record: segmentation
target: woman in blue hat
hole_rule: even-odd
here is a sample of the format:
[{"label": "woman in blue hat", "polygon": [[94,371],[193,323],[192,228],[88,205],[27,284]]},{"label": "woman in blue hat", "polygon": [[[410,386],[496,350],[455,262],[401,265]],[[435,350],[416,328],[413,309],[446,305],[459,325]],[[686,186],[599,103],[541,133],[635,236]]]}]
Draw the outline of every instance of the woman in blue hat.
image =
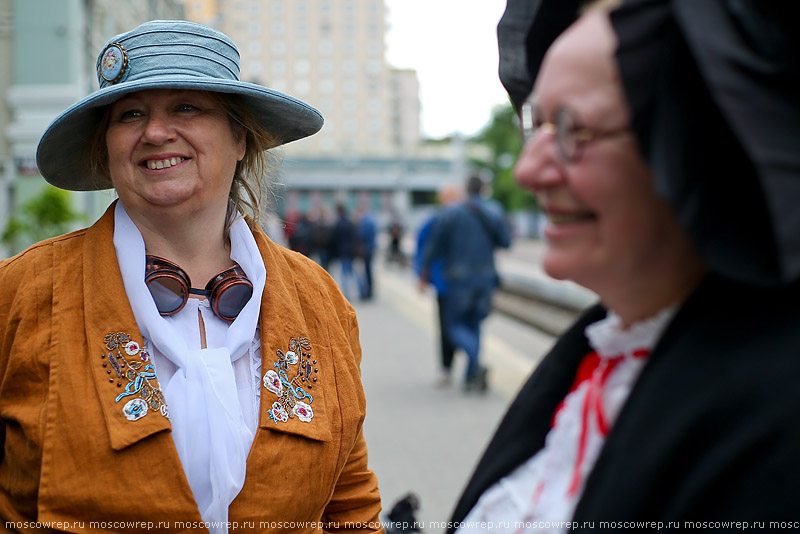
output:
[{"label": "woman in blue hat", "polygon": [[114,189],[119,197],[93,227],[38,243],[0,265],[0,513],[8,529],[24,531],[26,522],[60,522],[65,531],[132,532],[153,528],[185,532],[357,530],[378,531],[379,496],[375,476],[369,469],[362,427],[366,409],[359,369],[361,355],[355,313],[327,274],[314,263],[271,242],[258,225],[260,194],[271,163],[268,149],[317,133],[324,121],[317,110],[298,100],[262,86],[239,81],[239,52],[227,36],[204,26],[182,21],[152,21],[110,40],[97,58],[99,89],[63,112],[43,134],[36,157],[46,181],[66,190]]}]

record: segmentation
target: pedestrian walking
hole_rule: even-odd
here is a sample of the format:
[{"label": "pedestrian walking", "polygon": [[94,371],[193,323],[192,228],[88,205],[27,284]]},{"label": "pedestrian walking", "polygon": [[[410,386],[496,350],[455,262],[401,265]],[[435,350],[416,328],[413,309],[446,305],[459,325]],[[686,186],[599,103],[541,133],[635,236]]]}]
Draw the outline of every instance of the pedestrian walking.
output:
[{"label": "pedestrian walking", "polygon": [[479,363],[480,325],[490,312],[492,295],[498,284],[498,280],[494,259],[494,250],[500,247],[507,248],[510,244],[510,232],[499,207],[481,197],[485,182],[476,174],[469,177],[466,188],[468,197],[462,202],[444,209],[436,218],[422,252],[420,286],[424,287],[430,279],[430,271],[433,263],[437,258],[441,261],[442,269],[447,288],[442,300],[443,306],[444,331],[452,345],[463,350],[467,354],[468,360],[464,385],[465,389],[483,391],[487,388],[487,369]]},{"label": "pedestrian walking", "polygon": [[689,0],[630,0],[603,3],[578,16],[578,2],[510,0],[499,28],[502,78],[518,110],[525,144],[514,171],[517,183],[534,192],[547,218],[544,269],[554,278],[571,280],[599,294],[601,303],[587,310],[546,355],[508,410],[455,509],[449,532],[484,533],[479,524],[494,523],[496,533],[610,531],[629,524],[642,531],[681,530],[688,524],[729,531],[728,520],[763,529],[777,518],[788,522],[800,520],[791,473],[800,472],[800,394],[795,381],[800,372],[800,256],[798,219],[800,155],[795,143],[800,136],[800,56],[791,5],[775,2],[696,2]]},{"label": "pedestrian walking", "polygon": [[289,248],[294,251],[299,252],[304,255],[309,256],[311,252],[312,230],[312,224],[306,213],[300,213],[294,225],[293,230],[288,240]]},{"label": "pedestrian walking", "polygon": [[[427,276],[423,277],[422,257],[432,229],[439,212],[436,212],[425,221],[418,231],[416,253],[414,257],[414,269],[420,280],[419,291],[425,291],[427,285],[431,285],[436,292],[438,328],[439,334],[440,373],[437,382],[438,386],[448,386],[451,382],[452,367],[455,354],[455,348],[446,332],[445,309],[445,296],[447,292],[447,281],[444,275],[442,260],[438,256],[431,261],[428,271]],[[438,193],[439,211],[453,205],[461,200],[463,195],[461,188],[454,184],[446,184],[440,188]]]},{"label": "pedestrian walking", "polygon": [[358,284],[353,269],[353,262],[356,250],[357,235],[355,226],[348,214],[346,207],[341,203],[336,206],[337,218],[331,230],[330,243],[330,260],[335,261],[338,267],[338,282],[343,294],[351,301],[355,298]]},{"label": "pedestrian walking", "polygon": [[310,257],[316,261],[328,272],[330,267],[331,243],[331,236],[333,223],[329,218],[328,211],[324,206],[320,206],[310,211],[309,218],[311,228],[310,247]]},{"label": "pedestrian walking", "polygon": [[387,251],[387,265],[396,264],[401,267],[405,267],[407,259],[402,246],[402,242],[405,231],[405,227],[399,214],[394,210],[392,210],[390,222],[387,228],[387,232],[389,239],[389,243]]},{"label": "pedestrian walking", "polygon": [[359,276],[359,291],[361,300],[369,300],[373,298],[373,270],[372,265],[374,253],[376,248],[377,232],[377,226],[373,215],[368,209],[363,208],[358,215],[357,230],[356,255],[360,261],[362,266],[363,276]]}]

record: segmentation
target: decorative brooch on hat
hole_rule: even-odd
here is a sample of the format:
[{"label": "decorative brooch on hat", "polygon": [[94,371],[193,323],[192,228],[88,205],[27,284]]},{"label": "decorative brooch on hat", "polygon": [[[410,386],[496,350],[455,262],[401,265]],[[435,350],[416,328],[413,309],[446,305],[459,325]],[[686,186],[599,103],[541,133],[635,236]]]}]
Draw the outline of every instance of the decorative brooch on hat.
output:
[{"label": "decorative brooch on hat", "polygon": [[137,342],[132,340],[128,334],[117,332],[106,335],[105,340],[106,347],[110,352],[101,355],[102,364],[109,376],[109,383],[116,382],[118,388],[123,388],[123,381],[127,381],[122,392],[116,397],[115,402],[131,397],[135,397],[128,400],[123,407],[123,413],[129,421],[135,421],[141,419],[151,410],[160,412],[162,416],[169,418],[169,413],[165,398],[158,384],[155,368],[150,359],[149,353]]},{"label": "decorative brooch on hat", "polygon": [[122,44],[118,43],[112,43],[105,48],[101,56],[99,67],[99,74],[104,80],[110,83],[116,83],[121,79],[126,70],[128,63],[128,59],[127,54]]},{"label": "decorative brooch on hat", "polygon": [[[287,422],[289,418],[297,417],[302,422],[310,422],[314,415],[312,407],[313,397],[309,391],[317,381],[318,368],[315,367],[317,360],[312,360],[310,341],[306,338],[293,339],[289,340],[288,350],[284,353],[281,349],[276,350],[278,361],[273,363],[274,369],[267,370],[263,379],[264,387],[278,396],[278,400],[273,403],[268,415],[275,423],[282,422]],[[291,372],[293,378],[288,378]]]}]

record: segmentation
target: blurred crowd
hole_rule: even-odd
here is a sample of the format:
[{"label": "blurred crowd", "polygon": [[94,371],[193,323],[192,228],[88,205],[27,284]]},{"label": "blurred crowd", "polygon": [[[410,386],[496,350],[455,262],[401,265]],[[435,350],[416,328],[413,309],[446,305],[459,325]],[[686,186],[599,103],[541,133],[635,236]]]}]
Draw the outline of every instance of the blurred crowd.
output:
[{"label": "blurred crowd", "polygon": [[[285,215],[283,227],[285,242],[289,248],[314,260],[335,277],[346,297],[352,301],[356,297],[361,300],[370,300],[373,296],[373,258],[376,252],[379,230],[375,217],[371,211],[361,206],[352,215],[344,204],[338,203],[333,211],[327,209],[323,206],[306,211],[292,210]],[[399,218],[393,217],[392,221],[386,229],[389,235],[389,250],[402,255],[400,243],[403,233],[403,225]]]}]

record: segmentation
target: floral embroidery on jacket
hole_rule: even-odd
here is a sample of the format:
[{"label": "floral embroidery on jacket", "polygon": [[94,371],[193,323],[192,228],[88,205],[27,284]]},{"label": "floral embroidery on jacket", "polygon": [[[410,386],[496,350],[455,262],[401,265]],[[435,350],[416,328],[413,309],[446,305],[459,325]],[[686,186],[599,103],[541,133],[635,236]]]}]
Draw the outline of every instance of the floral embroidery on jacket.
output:
[{"label": "floral embroidery on jacket", "polygon": [[166,401],[160,388],[157,384],[157,375],[148,353],[138,342],[132,340],[128,334],[117,332],[106,335],[105,342],[108,353],[101,355],[102,364],[109,376],[109,383],[117,382],[117,388],[123,388],[123,382],[127,381],[123,389],[115,399],[116,404],[125,398],[132,397],[123,405],[123,413],[129,421],[139,420],[148,414],[149,410],[159,411],[163,417],[170,418]]},{"label": "floral embroidery on jacket", "polygon": [[280,348],[276,352],[278,360],[273,363],[273,368],[265,372],[263,379],[264,387],[278,397],[268,412],[270,419],[276,423],[281,422],[286,422],[291,418],[297,417],[301,422],[309,422],[313,419],[314,413],[311,404],[314,398],[310,392],[317,381],[318,368],[316,368],[317,360],[312,359],[312,348],[308,338],[293,338],[289,340],[288,350],[284,353]]}]

